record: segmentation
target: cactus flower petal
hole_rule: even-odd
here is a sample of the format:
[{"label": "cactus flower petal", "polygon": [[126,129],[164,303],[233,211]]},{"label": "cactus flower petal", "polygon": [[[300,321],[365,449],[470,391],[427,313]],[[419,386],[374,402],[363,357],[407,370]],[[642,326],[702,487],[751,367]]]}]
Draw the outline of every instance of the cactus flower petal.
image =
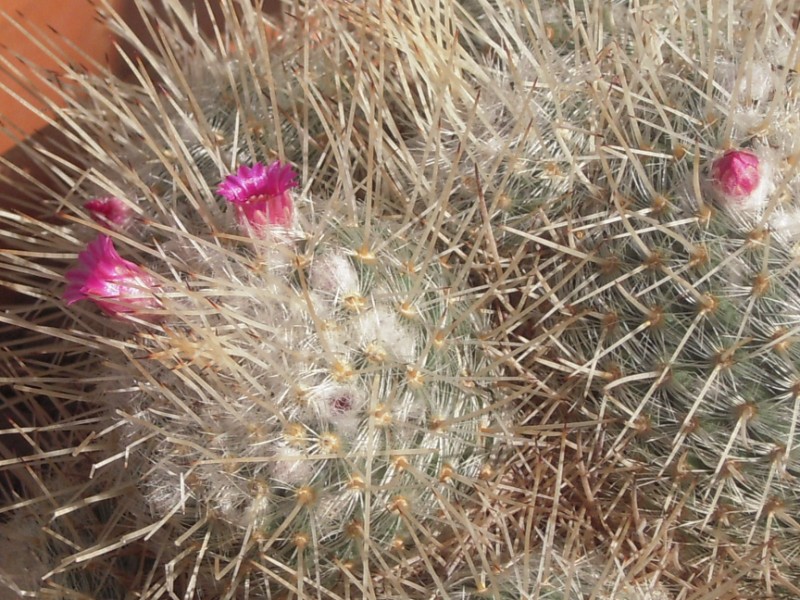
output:
[{"label": "cactus flower petal", "polygon": [[236,173],[228,176],[218,187],[218,193],[228,201],[236,206],[239,223],[243,226],[249,226],[258,232],[270,226],[286,226],[291,222],[293,206],[290,190],[297,186],[295,172],[290,165],[282,165],[278,160],[267,166],[257,162],[251,167],[244,165],[239,168]]},{"label": "cactus flower petal", "polygon": [[93,199],[85,203],[84,207],[95,221],[116,231],[122,231],[129,225],[132,215],[130,207],[121,199],[114,197],[103,197]]},{"label": "cactus flower petal", "polygon": [[114,316],[151,311],[161,307],[161,302],[153,296],[152,290],[156,285],[156,281],[139,266],[121,258],[115,249],[112,240],[107,236],[101,235],[87,246],[78,258],[78,265],[66,273],[68,284],[63,297],[69,305],[81,300],[87,299],[92,301],[107,314]]}]

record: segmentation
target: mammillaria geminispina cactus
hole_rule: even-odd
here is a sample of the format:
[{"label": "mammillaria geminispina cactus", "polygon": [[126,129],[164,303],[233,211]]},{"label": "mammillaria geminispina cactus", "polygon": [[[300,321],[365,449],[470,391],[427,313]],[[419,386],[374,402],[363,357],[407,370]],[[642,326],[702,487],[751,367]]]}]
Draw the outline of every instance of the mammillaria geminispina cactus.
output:
[{"label": "mammillaria geminispina cactus", "polygon": [[[219,186],[219,193],[237,209],[237,222],[247,232],[224,244],[195,239],[189,248],[177,243],[149,262],[163,277],[159,284],[140,267],[119,257],[109,237],[101,236],[80,255],[65,296],[72,302],[86,298],[118,318],[141,317],[136,355],[109,353],[113,374],[91,390],[107,408],[108,427],[119,435],[119,452],[97,469],[97,478],[123,458],[151,523],[140,523],[142,536],[163,519],[185,547],[203,539],[209,555],[230,554],[230,564],[222,570],[234,591],[240,562],[267,551],[301,576],[326,585],[341,578],[341,569],[358,569],[368,547],[414,546],[455,518],[448,506],[463,499],[492,459],[493,398],[481,381],[492,374],[477,337],[486,323],[470,294],[457,293],[454,273],[419,254],[416,228],[398,229],[380,223],[347,225],[323,202],[294,201],[291,196],[292,168],[277,163],[240,168]],[[262,207],[273,175],[278,215]],[[181,260],[190,253],[203,258],[190,269]],[[250,578],[251,584],[267,593],[273,585]],[[290,216],[294,215],[293,237],[283,236]],[[259,204],[253,211],[239,211],[248,201]],[[256,200],[232,193],[235,185]],[[263,567],[277,575],[283,567]],[[201,553],[190,560],[208,560]]]},{"label": "mammillaria geminispina cactus", "polygon": [[[798,113],[797,56],[791,3],[682,2],[630,3],[471,0],[282,2],[283,21],[271,20],[247,0],[213,3],[203,20],[178,0],[137,0],[152,40],[137,35],[121,15],[102,14],[133,50],[130,78],[93,77],[66,63],[64,79],[40,78],[66,105],[52,122],[59,134],[49,145],[22,144],[38,172],[7,164],[22,179],[1,215],[3,284],[19,297],[0,314],[2,389],[0,544],[29,550],[3,554],[0,586],[36,597],[408,599],[577,597],[714,599],[797,595],[795,492],[797,433],[796,288]],[[14,61],[0,54],[2,68],[15,73]]]},{"label": "mammillaria geminispina cactus", "polygon": [[[291,146],[296,164],[280,156],[284,114],[256,128],[254,121],[274,97],[275,78],[239,72],[236,60],[214,65],[226,83],[236,77],[226,93],[236,118],[213,126],[220,153],[194,147],[211,133],[197,131],[219,107],[212,102],[197,116],[190,107],[164,109],[158,103],[175,96],[178,78],[149,98],[117,98],[122,119],[93,132],[94,116],[84,111],[85,122],[75,125],[77,138],[115,132],[100,143],[107,150],[87,166],[76,161],[79,183],[51,207],[66,220],[50,231],[39,216],[23,216],[10,228],[12,238],[31,226],[40,232],[11,244],[48,245],[56,262],[16,287],[45,301],[42,310],[23,303],[12,316],[14,325],[32,333],[25,341],[38,356],[40,319],[66,319],[57,327],[44,326],[55,345],[48,367],[18,352],[16,371],[35,381],[40,394],[59,418],[29,450],[30,458],[8,460],[20,488],[39,483],[51,492],[26,491],[31,500],[10,502],[7,511],[31,518],[28,506],[34,503],[41,533],[32,536],[46,550],[30,573],[0,572],[10,589],[34,594],[99,593],[104,598],[132,593],[172,597],[266,598],[294,592],[299,597],[417,595],[419,589],[443,587],[444,555],[482,534],[469,515],[482,510],[482,496],[505,452],[498,442],[509,434],[506,405],[496,382],[504,380],[490,345],[487,305],[493,293],[470,281],[470,267],[453,259],[457,245],[443,250],[438,242],[436,222],[381,214],[379,187],[365,197],[357,167],[349,164],[346,137],[337,140],[337,163],[308,166],[313,153]],[[42,451],[65,456],[64,465],[34,467],[30,481],[22,464],[35,465]],[[109,100],[120,90],[139,94],[119,81],[91,84]],[[20,388],[24,414],[37,404],[36,394]],[[0,538],[17,544],[18,530],[0,527]],[[203,91],[208,82],[193,82],[185,93]],[[148,142],[132,147],[119,141],[140,137]],[[104,573],[102,583],[88,580],[90,573]]]}]

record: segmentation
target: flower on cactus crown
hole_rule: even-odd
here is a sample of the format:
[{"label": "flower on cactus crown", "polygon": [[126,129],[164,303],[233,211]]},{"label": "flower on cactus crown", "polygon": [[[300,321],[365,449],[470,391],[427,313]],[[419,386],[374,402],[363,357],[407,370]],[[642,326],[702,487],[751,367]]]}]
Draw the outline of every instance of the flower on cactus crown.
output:
[{"label": "flower on cactus crown", "polygon": [[115,249],[112,241],[108,236],[102,235],[87,245],[85,250],[79,254],[78,265],[66,273],[68,285],[63,296],[68,305],[86,299],[93,301],[101,310],[112,316],[123,316],[127,314],[135,314],[144,313],[161,307],[161,302],[154,297],[151,290],[156,286],[156,281],[139,266],[121,258]]},{"label": "flower on cactus crown", "polygon": [[767,164],[755,153],[743,150],[730,150],[712,164],[711,171],[711,182],[715,197],[724,208],[733,209],[751,210],[760,208],[765,205],[771,186],[770,176],[771,170]]},{"label": "flower on cactus crown", "polygon": [[297,186],[295,172],[290,165],[282,165],[278,160],[267,167],[261,163],[255,163],[252,167],[240,166],[236,173],[226,177],[217,190],[226,200],[236,205],[237,215],[240,225],[252,227],[256,231],[261,231],[270,226],[286,226],[291,222],[293,206],[289,190]]},{"label": "flower on cactus crown", "polygon": [[84,207],[95,221],[101,224],[117,231],[123,230],[127,227],[131,220],[131,208],[122,200],[115,197],[102,197],[93,199],[85,203]]}]

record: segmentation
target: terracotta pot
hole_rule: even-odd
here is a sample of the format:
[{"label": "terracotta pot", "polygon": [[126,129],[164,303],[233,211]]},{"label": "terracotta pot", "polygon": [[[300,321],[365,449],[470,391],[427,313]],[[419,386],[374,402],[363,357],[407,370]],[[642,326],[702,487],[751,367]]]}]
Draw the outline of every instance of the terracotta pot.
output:
[{"label": "terracotta pot", "polygon": [[[4,153],[20,139],[41,128],[45,123],[44,118],[22,105],[21,101],[33,103],[36,108],[47,111],[41,100],[36,99],[30,88],[35,87],[40,93],[47,89],[31,73],[20,59],[39,65],[56,73],[62,72],[57,60],[33,41],[32,37],[45,37],[55,31],[57,35],[75,46],[66,50],[63,57],[70,62],[89,66],[88,56],[105,65],[113,59],[112,36],[96,18],[96,7],[87,0],[67,0],[63,2],[43,2],[39,0],[4,0],[2,8],[10,18],[0,18],[0,38],[3,42],[2,56],[11,64],[3,64],[0,74],[0,112],[7,128],[12,130],[11,135],[0,131],[0,153]],[[120,8],[129,3],[125,0],[111,0],[113,6]],[[55,94],[45,92],[49,98],[56,98]],[[19,69],[18,74],[9,73],[13,69]],[[20,28],[28,29],[30,33],[23,32]],[[16,25],[8,19],[16,20]]]},{"label": "terracotta pot", "polygon": [[[46,123],[46,119],[35,112],[42,111],[49,113],[44,104],[30,88],[34,88],[51,99],[57,98],[56,94],[46,92],[48,88],[25,67],[25,62],[38,65],[57,74],[63,71],[54,57],[32,40],[50,37],[57,46],[62,60],[89,68],[92,62],[117,67],[122,64],[114,50],[113,37],[97,16],[97,6],[101,4],[95,0],[2,0],[0,7],[9,18],[0,17],[0,55],[6,60],[0,60],[0,117],[11,134],[0,131],[0,154],[4,154],[20,140],[41,129]],[[111,6],[125,17],[126,21],[143,32],[134,0],[108,0]],[[265,0],[264,9],[276,13],[280,0]],[[205,5],[204,0],[183,0],[185,4]],[[33,107],[26,108],[23,103],[33,103]]]}]

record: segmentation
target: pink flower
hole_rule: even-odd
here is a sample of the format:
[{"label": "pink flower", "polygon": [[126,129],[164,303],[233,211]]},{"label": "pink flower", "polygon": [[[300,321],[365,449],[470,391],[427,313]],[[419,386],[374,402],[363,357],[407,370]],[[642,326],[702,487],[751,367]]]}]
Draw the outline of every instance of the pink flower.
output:
[{"label": "pink flower", "polygon": [[112,316],[122,316],[133,313],[144,318],[149,318],[146,314],[138,314],[161,308],[161,302],[153,295],[152,290],[157,284],[153,277],[149,275],[139,266],[120,257],[108,236],[102,235],[87,246],[78,258],[78,265],[66,273],[68,285],[63,296],[68,305],[86,299],[93,301],[100,309]]},{"label": "pink flower", "polygon": [[130,207],[121,199],[114,197],[105,197],[93,199],[85,203],[84,207],[95,221],[113,230],[120,231],[126,228],[131,220],[132,216]]},{"label": "pink flower", "polygon": [[278,160],[267,167],[259,162],[250,167],[242,165],[234,175],[229,175],[218,187],[218,193],[236,206],[237,215],[240,225],[252,227],[258,233],[271,225],[286,226],[291,222],[293,207],[292,199],[289,190],[297,186],[295,173],[290,165],[282,165]]},{"label": "pink flower", "polygon": [[766,204],[768,194],[771,190],[770,174],[772,169],[755,153],[743,150],[729,150],[712,164],[711,171],[711,184],[717,200],[726,208],[750,210],[759,208]]}]

